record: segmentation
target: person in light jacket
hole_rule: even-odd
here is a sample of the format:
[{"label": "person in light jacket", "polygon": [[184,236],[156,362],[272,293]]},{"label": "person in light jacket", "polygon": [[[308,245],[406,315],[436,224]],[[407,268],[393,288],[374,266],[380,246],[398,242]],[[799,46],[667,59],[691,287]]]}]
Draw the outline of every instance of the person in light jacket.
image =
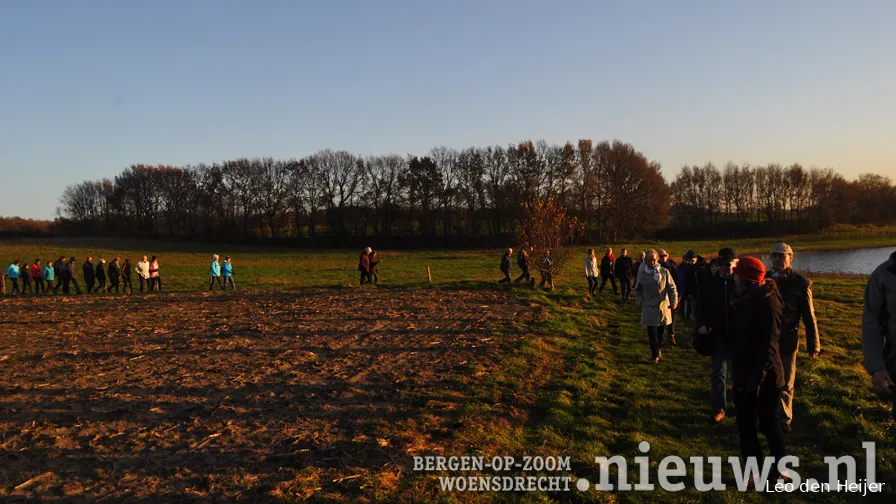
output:
[{"label": "person in light jacket", "polygon": [[234,272],[230,256],[226,256],[222,266],[223,287],[225,291],[229,285],[233,291],[235,287],[233,277]]},{"label": "person in light jacket", "polygon": [[223,291],[224,287],[221,276],[221,266],[219,262],[219,256],[215,253],[210,264],[209,274],[210,280],[209,287],[208,291],[212,291],[216,282]]},{"label": "person in light jacket", "polygon": [[45,283],[46,288],[45,292],[51,291],[55,294],[58,287],[54,288],[53,283],[55,279],[55,271],[52,261],[48,261],[42,272],[42,277]]},{"label": "person in light jacket", "polygon": [[145,283],[148,289],[150,276],[148,256],[144,255],[142,261],[137,262],[135,266],[139,281],[139,286],[140,292],[144,292],[144,285]]},{"label": "person in light jacket", "polygon": [[10,264],[5,273],[6,278],[10,279],[12,285],[10,293],[17,296],[19,292],[19,285],[20,269],[19,265],[21,261],[17,259],[11,264]]},{"label": "person in light jacket", "polygon": [[659,259],[656,250],[651,249],[646,252],[646,261],[639,270],[634,291],[636,300],[641,307],[641,324],[647,326],[647,331],[652,357],[656,364],[660,361],[665,329],[671,322],[672,310],[677,309],[678,297],[677,288],[670,272],[658,264]]},{"label": "person in light jacket", "polygon": [[586,257],[584,261],[585,276],[588,282],[588,289],[591,296],[595,296],[595,291],[598,286],[599,265],[595,254],[594,249],[589,249]]}]

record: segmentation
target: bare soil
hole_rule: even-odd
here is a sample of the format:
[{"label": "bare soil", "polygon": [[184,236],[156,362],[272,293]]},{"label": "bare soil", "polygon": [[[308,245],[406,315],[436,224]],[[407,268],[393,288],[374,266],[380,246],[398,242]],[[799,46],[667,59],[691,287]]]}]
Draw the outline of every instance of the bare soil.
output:
[{"label": "bare soil", "polygon": [[354,289],[234,293],[191,293],[166,295],[41,297],[0,301],[0,500],[7,502],[295,502],[305,500],[363,502],[414,498],[409,489],[413,454],[443,452],[458,425],[458,411],[539,313],[530,303],[500,292],[423,289]]}]

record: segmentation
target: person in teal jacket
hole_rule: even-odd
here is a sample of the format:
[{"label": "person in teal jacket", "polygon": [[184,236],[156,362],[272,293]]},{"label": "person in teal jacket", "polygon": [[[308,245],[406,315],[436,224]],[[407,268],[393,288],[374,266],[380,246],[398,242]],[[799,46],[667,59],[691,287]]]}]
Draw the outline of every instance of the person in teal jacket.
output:
[{"label": "person in teal jacket", "polygon": [[233,269],[231,259],[228,255],[222,265],[223,287],[226,291],[228,284],[235,291],[235,285],[233,279]]},{"label": "person in teal jacket", "polygon": [[223,291],[224,287],[221,277],[221,266],[219,262],[219,256],[215,254],[210,264],[210,276],[209,291],[213,290],[214,285],[216,281]]},{"label": "person in teal jacket", "polygon": [[56,291],[53,287],[53,283],[55,279],[55,270],[53,266],[53,262],[48,260],[47,264],[43,269],[42,276],[45,282],[46,289],[44,292],[49,292],[51,289],[55,295]]},{"label": "person in teal jacket", "polygon": [[16,259],[6,270],[5,276],[11,280],[12,284],[11,294],[16,295],[19,293],[19,278],[20,272],[19,268],[20,260]]}]

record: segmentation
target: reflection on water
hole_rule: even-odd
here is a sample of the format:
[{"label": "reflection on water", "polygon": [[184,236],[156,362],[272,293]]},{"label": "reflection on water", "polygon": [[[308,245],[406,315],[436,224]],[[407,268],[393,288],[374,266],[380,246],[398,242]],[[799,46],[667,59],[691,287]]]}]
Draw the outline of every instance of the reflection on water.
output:
[{"label": "reflection on water", "polygon": [[[881,264],[887,260],[892,253],[896,251],[896,247],[867,248],[851,250],[833,251],[794,251],[793,269],[812,272],[829,273],[869,274]],[[771,261],[768,254],[764,254],[759,257],[766,265],[771,270]]]}]

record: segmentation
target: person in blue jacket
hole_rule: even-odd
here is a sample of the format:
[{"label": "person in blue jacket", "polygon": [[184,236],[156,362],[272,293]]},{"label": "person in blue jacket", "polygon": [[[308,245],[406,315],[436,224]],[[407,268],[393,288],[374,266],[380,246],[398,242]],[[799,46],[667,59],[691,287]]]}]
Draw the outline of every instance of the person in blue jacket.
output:
[{"label": "person in blue jacket", "polygon": [[19,283],[20,271],[19,267],[20,261],[21,260],[17,259],[6,269],[5,276],[11,280],[12,284],[11,294],[18,295],[19,291]]},{"label": "person in blue jacket", "polygon": [[233,269],[231,261],[231,257],[227,256],[224,261],[222,265],[223,287],[225,291],[228,285],[235,291],[235,286],[233,278]]},{"label": "person in blue jacket", "polygon": [[45,283],[46,288],[45,293],[51,290],[55,295],[58,287],[54,288],[53,283],[55,279],[55,272],[54,265],[52,261],[48,260],[46,265],[43,269],[42,276]]},{"label": "person in blue jacket", "polygon": [[221,266],[219,262],[219,256],[215,254],[210,264],[210,277],[209,290],[212,291],[216,282],[223,290],[224,288],[221,277]]}]

